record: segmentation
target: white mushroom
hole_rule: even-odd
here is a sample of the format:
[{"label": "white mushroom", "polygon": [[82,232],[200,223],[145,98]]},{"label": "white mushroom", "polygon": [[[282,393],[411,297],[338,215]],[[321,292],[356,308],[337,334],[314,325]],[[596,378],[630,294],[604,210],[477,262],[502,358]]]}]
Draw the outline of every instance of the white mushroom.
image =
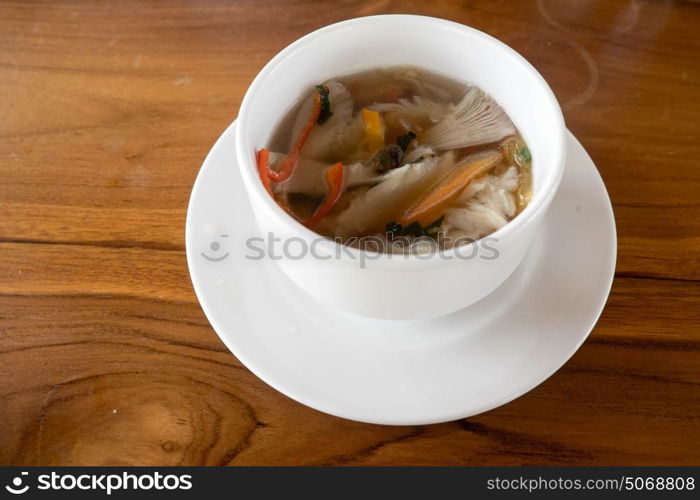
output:
[{"label": "white mushroom", "polygon": [[[301,193],[314,196],[322,196],[326,194],[328,188],[324,179],[324,171],[332,165],[301,157],[294,171],[288,180],[274,185],[273,189],[275,193]],[[357,162],[344,166],[344,189],[348,189],[363,185],[377,184],[384,177],[377,175],[373,169],[361,162]],[[270,164],[274,166],[286,156],[282,153],[270,152],[269,157]]]},{"label": "white mushroom", "polygon": [[514,217],[516,211],[515,192],[518,186],[518,172],[516,167],[511,167],[500,175],[490,175],[478,181],[473,183],[464,190],[453,207],[449,208],[446,212],[442,227],[446,234],[453,239],[462,238],[478,239],[495,231],[503,226]]},{"label": "white mushroom", "polygon": [[458,104],[442,104],[417,96],[410,100],[402,99],[397,103],[374,104],[372,110],[398,114],[399,118],[426,128],[417,135],[421,142],[442,151],[452,149],[457,149],[496,142],[516,132],[514,125],[503,109],[488,95],[476,87],[471,86]]},{"label": "white mushroom", "polygon": [[430,144],[439,150],[456,149],[495,142],[515,133],[515,128],[512,122],[503,109],[488,95],[476,87],[472,86],[468,89],[463,98],[459,103],[451,107],[450,111],[435,125],[424,132],[420,137],[422,142]]},{"label": "white mushroom", "polygon": [[374,230],[383,229],[384,224],[396,217],[428,186],[437,179],[441,172],[446,168],[454,163],[454,154],[445,154],[438,161],[438,157],[428,157],[416,163],[408,164],[390,171],[382,176],[381,182],[353,200],[349,207],[338,216],[337,223],[336,235],[342,237],[364,234]]},{"label": "white mushroom", "polygon": [[416,123],[436,124],[444,116],[450,111],[450,104],[437,103],[429,99],[417,95],[410,99],[401,99],[396,103],[378,103],[369,107],[375,111],[387,113],[397,113],[400,120]]},{"label": "white mushroom", "polygon": [[[364,133],[364,126],[359,115],[353,116],[354,103],[348,90],[339,82],[333,80],[323,84],[329,89],[329,101],[331,114],[327,121],[314,127],[301,151],[301,156],[307,158],[322,162],[333,163],[344,158],[355,148],[362,138]],[[298,116],[292,131],[290,149],[308,121],[315,95],[311,94],[302,105],[297,115]]]}]

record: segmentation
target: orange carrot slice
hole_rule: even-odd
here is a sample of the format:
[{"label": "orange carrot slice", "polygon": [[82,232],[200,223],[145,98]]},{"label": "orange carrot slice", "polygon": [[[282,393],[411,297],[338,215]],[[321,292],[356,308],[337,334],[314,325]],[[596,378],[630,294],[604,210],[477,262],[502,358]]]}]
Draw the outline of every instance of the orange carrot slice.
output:
[{"label": "orange carrot slice", "polygon": [[343,164],[339,162],[325,170],[325,178],[329,188],[327,195],[323,202],[317,209],[311,218],[304,222],[304,225],[310,228],[314,226],[330,212],[335,204],[341,196],[343,184]]},{"label": "orange carrot slice", "polygon": [[421,225],[426,225],[436,220],[443,215],[446,209],[473,180],[498,164],[502,158],[501,154],[497,152],[488,152],[467,159],[454,167],[455,170],[438,181],[419,200],[406,210],[398,222],[404,226],[417,220]]}]

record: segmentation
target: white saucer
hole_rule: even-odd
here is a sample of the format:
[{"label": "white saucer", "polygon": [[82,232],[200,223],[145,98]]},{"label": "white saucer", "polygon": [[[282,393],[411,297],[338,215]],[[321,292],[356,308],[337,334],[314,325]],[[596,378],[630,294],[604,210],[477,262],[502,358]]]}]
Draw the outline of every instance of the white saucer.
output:
[{"label": "white saucer", "polygon": [[612,282],[616,257],[616,230],[609,197],[593,162],[578,141],[570,133],[567,164],[562,183],[533,246],[519,268],[499,289],[475,305],[444,317],[421,321],[395,321],[373,320],[329,309],[294,285],[270,259],[249,260],[245,240],[258,234],[235,161],[234,122],[223,134],[207,156],[194,186],[187,215],[186,236],[187,259],[194,287],[205,314],[224,343],[253,373],[282,393],[312,408],[348,419],[374,423],[412,425],[436,423],[463,418],[498,407],[534,388],[561,367],[585,340],[603,310]]}]

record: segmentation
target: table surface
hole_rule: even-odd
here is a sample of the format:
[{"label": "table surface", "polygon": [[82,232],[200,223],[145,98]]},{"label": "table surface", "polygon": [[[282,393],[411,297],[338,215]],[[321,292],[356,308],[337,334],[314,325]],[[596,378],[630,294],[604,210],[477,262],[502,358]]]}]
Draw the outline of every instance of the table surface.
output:
[{"label": "table surface", "polygon": [[[698,356],[700,323],[700,129],[700,4],[635,1],[429,2],[122,1],[15,1],[0,3],[0,423],[0,464],[691,464],[700,462],[700,365]],[[567,123],[597,164],[613,202],[620,242],[616,277],[606,309],[586,343],[562,369],[533,391],[505,406],[466,420],[431,426],[396,427],[361,424],[325,415],[292,401],[261,382],[228,352],[204,317],[192,289],[185,260],[184,224],[189,193],[203,158],[221,131],[233,120],[246,88],[263,65],[286,44],[321,26],[351,17],[391,12],[428,14],[468,24],[500,38],[527,57],[549,81],[564,109]]]}]

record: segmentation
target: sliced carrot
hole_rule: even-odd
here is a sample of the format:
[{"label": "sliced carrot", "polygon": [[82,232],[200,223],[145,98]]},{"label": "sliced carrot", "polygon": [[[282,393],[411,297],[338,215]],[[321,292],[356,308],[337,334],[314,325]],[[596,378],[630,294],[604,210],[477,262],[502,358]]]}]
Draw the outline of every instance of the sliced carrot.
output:
[{"label": "sliced carrot", "polygon": [[317,209],[311,218],[304,222],[304,225],[310,228],[316,225],[322,219],[328,215],[342,194],[343,180],[343,164],[339,162],[325,170],[325,178],[329,187],[328,192],[322,204]]},{"label": "sliced carrot", "polygon": [[413,205],[406,210],[398,222],[404,226],[416,221],[423,225],[429,224],[442,216],[447,208],[473,180],[498,164],[502,158],[501,154],[497,152],[488,152],[467,159],[459,164],[455,165],[455,170],[441,179],[423,196]]},{"label": "sliced carrot", "polygon": [[373,154],[385,145],[385,126],[380,113],[364,107],[361,111],[367,139],[371,154]]},{"label": "sliced carrot", "polygon": [[320,115],[321,109],[321,96],[315,89],[313,106],[310,118],[301,132],[290,152],[282,161],[278,171],[273,170],[267,166],[268,174],[271,180],[275,182],[281,182],[288,179],[297,165],[300,151],[307,140],[317,121]]}]

